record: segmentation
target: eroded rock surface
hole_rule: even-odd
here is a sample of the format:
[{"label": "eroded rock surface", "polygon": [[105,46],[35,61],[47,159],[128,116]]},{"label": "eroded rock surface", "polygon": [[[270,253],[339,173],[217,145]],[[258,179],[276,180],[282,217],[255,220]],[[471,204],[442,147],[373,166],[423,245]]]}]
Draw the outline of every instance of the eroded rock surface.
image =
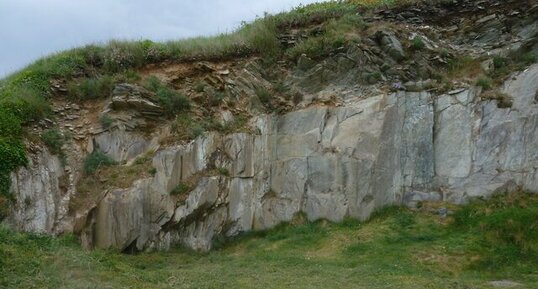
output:
[{"label": "eroded rock surface", "polygon": [[[210,250],[212,238],[218,235],[234,235],[240,232],[270,228],[281,222],[289,221],[299,212],[305,213],[309,220],[326,219],[339,222],[346,217],[365,219],[377,208],[391,204],[409,203],[425,200],[444,200],[462,204],[471,196],[486,196],[513,185],[532,191],[538,191],[538,162],[537,105],[534,100],[535,83],[528,83],[538,72],[537,64],[505,84],[505,92],[514,97],[514,108],[499,109],[494,101],[482,102],[477,98],[478,88],[471,88],[452,94],[436,96],[426,92],[402,92],[374,97],[342,107],[312,107],[279,116],[262,115],[252,123],[257,134],[238,133],[229,135],[209,133],[187,145],[159,150],[153,161],[157,172],[154,178],[136,182],[132,188],[112,191],[100,202],[93,216],[93,230],[87,230],[97,247],[126,249],[133,245],[138,250],[153,248],[166,249],[172,244],[180,243],[198,250]],[[195,175],[201,175],[196,185],[183,201],[169,194],[178,184],[191,180]],[[209,174],[214,168],[224,168],[230,175]]]}]

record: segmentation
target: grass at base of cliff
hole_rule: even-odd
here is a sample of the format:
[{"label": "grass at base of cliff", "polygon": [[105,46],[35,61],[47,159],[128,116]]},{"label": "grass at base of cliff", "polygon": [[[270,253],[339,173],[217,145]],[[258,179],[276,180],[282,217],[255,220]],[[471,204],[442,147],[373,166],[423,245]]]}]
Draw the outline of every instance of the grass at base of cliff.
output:
[{"label": "grass at base of cliff", "polygon": [[4,228],[0,229],[0,287],[5,288],[489,288],[488,281],[507,279],[520,283],[530,288],[538,287],[537,226],[538,196],[517,194],[485,202],[478,201],[462,209],[456,207],[454,217],[442,218],[436,213],[441,204],[425,204],[418,213],[402,208],[389,208],[376,214],[369,222],[361,223],[350,219],[336,225],[323,221],[314,223],[298,222],[292,225],[282,225],[268,231],[250,233],[219,245],[217,250],[207,254],[203,254],[177,249],[167,252],[128,255],[107,251],[85,251],[80,249],[72,236],[56,239],[12,232]]}]

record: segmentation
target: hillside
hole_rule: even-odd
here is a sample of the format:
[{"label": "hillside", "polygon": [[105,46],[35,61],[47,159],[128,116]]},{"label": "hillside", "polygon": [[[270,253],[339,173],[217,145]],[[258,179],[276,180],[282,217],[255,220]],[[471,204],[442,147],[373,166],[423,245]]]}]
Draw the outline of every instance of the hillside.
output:
[{"label": "hillside", "polygon": [[[109,270],[146,276],[133,287],[149,287],[157,271],[176,279],[176,274],[189,273],[201,280],[188,279],[186,287],[212,287],[216,279],[180,266],[183,259],[199,267],[216,266],[212,274],[232,277],[233,272],[250,273],[245,264],[271,264],[276,273],[260,277],[264,284],[276,277],[284,288],[290,287],[281,269],[300,265],[305,287],[306,274],[320,274],[329,284],[358,268],[363,273],[390,279],[387,286],[420,284],[424,287],[487,288],[487,280],[516,276],[519,283],[537,282],[532,269],[536,260],[536,200],[533,194],[538,191],[538,5],[534,1],[496,0],[363,1],[357,0],[313,4],[246,23],[230,34],[159,43],[150,41],[122,42],[87,46],[49,56],[0,81],[0,209],[2,256],[15,256],[26,249],[37,271],[55,275],[41,286],[57,286],[70,256],[98,269],[97,277],[83,268],[68,273],[86,280],[108,277]],[[480,206],[457,207],[494,197],[484,215],[477,213],[468,218],[448,216],[448,212],[468,212]],[[14,281],[1,281],[12,286],[25,283],[16,264],[6,258]],[[119,255],[111,252],[134,253],[169,250],[140,257]],[[364,224],[378,212],[395,205],[399,208]],[[151,264],[156,271],[143,275],[139,262]],[[508,244],[509,255],[502,256],[493,247]],[[487,274],[485,262],[498,262],[500,267]],[[358,234],[373,241],[358,245],[352,240]],[[232,243],[213,253],[222,241],[240,239]],[[278,238],[294,240],[305,246],[294,247]],[[165,265],[176,257],[181,270]],[[176,250],[180,247],[210,255],[199,255]],[[317,270],[309,255],[328,269]],[[226,285],[248,287],[249,278],[244,285],[231,280]],[[58,263],[46,270],[43,265],[50,259]],[[384,286],[368,276],[371,286]],[[388,269],[393,261],[404,269]],[[82,252],[73,242],[85,248],[96,252]],[[447,278],[461,278],[454,283],[447,283]]]}]

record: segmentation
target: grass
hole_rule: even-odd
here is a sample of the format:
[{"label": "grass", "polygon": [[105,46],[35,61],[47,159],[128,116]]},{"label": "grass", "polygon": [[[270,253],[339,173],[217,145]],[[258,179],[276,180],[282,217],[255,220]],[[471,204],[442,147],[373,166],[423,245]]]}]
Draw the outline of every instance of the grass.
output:
[{"label": "grass", "polygon": [[105,166],[110,166],[115,164],[117,163],[108,156],[102,152],[98,150],[95,150],[95,151],[88,155],[84,161],[84,172],[89,175],[90,175],[96,172],[98,168]]},{"label": "grass", "polygon": [[62,147],[64,144],[66,140],[65,136],[62,134],[60,130],[56,128],[52,128],[52,129],[45,130],[42,134],[42,139],[45,144],[49,149],[52,154],[60,155],[64,154],[62,152]]},{"label": "grass", "polygon": [[84,79],[79,83],[74,83],[70,84],[68,93],[70,97],[79,100],[96,99],[101,98],[105,98],[109,97],[113,89],[114,85],[114,81],[112,77],[106,75],[101,77]]},{"label": "grass", "polygon": [[[425,204],[419,213],[398,207],[388,208],[375,214],[370,221],[363,223],[351,219],[335,225],[324,221],[307,223],[300,217],[292,224],[285,224],[268,231],[252,232],[220,244],[219,248],[207,254],[197,253],[178,248],[165,252],[128,255],[107,251],[85,251],[80,249],[71,236],[56,239],[48,237],[16,233],[0,227],[0,287],[7,288],[280,288],[490,288],[488,281],[507,279],[524,284],[524,288],[535,288],[538,284],[536,245],[538,198],[519,193],[486,201],[477,201],[462,209],[452,208],[455,212],[454,217],[442,218],[435,213],[440,204]],[[495,264],[494,268],[483,264]]]},{"label": "grass", "polygon": [[176,196],[180,196],[184,195],[190,191],[191,190],[192,190],[191,186],[185,183],[179,183],[170,193],[170,195]]},{"label": "grass", "polygon": [[97,202],[101,194],[108,189],[121,188],[127,188],[132,186],[133,182],[140,179],[152,177],[156,174],[156,170],[152,165],[153,152],[148,152],[133,161],[130,165],[118,165],[118,164],[103,166],[102,165],[91,174],[86,175],[77,182],[77,191],[78,197],[73,199],[70,203],[70,211],[75,212],[79,209]]}]

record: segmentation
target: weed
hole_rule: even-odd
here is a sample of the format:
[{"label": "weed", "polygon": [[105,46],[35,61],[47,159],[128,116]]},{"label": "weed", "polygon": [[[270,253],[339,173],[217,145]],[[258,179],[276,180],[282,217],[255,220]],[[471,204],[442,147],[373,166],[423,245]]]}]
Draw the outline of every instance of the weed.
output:
[{"label": "weed", "polygon": [[200,93],[204,91],[204,90],[207,85],[205,82],[201,81],[195,83],[194,88],[195,91]]},{"label": "weed", "polygon": [[189,185],[184,183],[179,183],[170,193],[170,195],[177,196],[181,196],[187,193],[191,190],[192,190],[190,186]]},{"label": "weed", "polygon": [[45,144],[53,154],[60,155],[62,155],[62,146],[64,145],[65,141],[65,136],[61,133],[59,129],[55,128],[51,129],[49,129],[44,131],[42,135],[42,139]]},{"label": "weed", "polygon": [[371,84],[374,84],[382,80],[382,76],[381,72],[375,71],[377,72],[372,72],[366,75],[366,81]]},{"label": "weed", "polygon": [[68,91],[69,96],[76,99],[92,99],[105,98],[109,96],[112,91],[114,84],[113,78],[109,76],[100,76],[102,77],[85,79],[77,84],[73,83],[69,86]]},{"label": "weed", "polygon": [[165,87],[160,87],[157,92],[157,97],[160,104],[164,107],[166,111],[170,116],[189,110],[191,106],[190,100],[183,94],[169,88]]},{"label": "weed", "polygon": [[488,90],[492,88],[492,82],[493,82],[491,78],[482,76],[484,77],[480,77],[476,82],[476,85],[483,88],[484,90]]},{"label": "weed", "polygon": [[108,156],[102,152],[98,150],[95,150],[94,152],[88,155],[84,161],[84,172],[87,174],[93,174],[99,167],[104,166],[111,166],[116,164],[117,163]]},{"label": "weed", "polygon": [[225,93],[220,91],[210,90],[212,91],[209,91],[207,96],[208,100],[208,105],[211,106],[217,106],[221,104],[225,98]]},{"label": "weed", "polygon": [[114,119],[109,116],[109,115],[105,113],[106,114],[101,115],[100,119],[100,123],[103,128],[106,129],[110,128],[113,123],[114,123]]},{"label": "weed", "polygon": [[499,56],[495,56],[493,59],[493,64],[495,69],[501,69],[507,66],[508,64],[508,59],[507,59],[504,57]]},{"label": "weed", "polygon": [[149,169],[148,172],[151,176],[155,176],[156,172],[157,174],[157,169],[153,167]]},{"label": "weed", "polygon": [[286,52],[287,56],[292,60],[296,61],[298,57],[304,54],[313,59],[318,59],[327,55],[336,49],[358,41],[359,37],[356,30],[364,27],[362,19],[358,16],[353,14],[354,15],[346,15],[338,19],[330,20],[325,26],[324,32],[320,36],[310,37],[305,40],[300,42],[295,46]]},{"label": "weed", "polygon": [[228,177],[230,176],[230,174],[228,170],[229,169],[224,168],[220,167],[222,168],[218,168],[218,171],[220,175]]},{"label": "weed", "polygon": [[257,88],[255,91],[255,93],[258,98],[262,104],[266,106],[270,104],[272,98],[271,94],[267,89],[263,88]]},{"label": "weed", "polygon": [[164,86],[161,82],[156,76],[152,75],[151,75],[144,81],[144,85],[143,86],[150,91],[156,93],[160,88]]},{"label": "weed", "polygon": [[422,50],[425,46],[425,44],[423,38],[420,36],[415,36],[412,40],[412,48],[415,50]]}]

